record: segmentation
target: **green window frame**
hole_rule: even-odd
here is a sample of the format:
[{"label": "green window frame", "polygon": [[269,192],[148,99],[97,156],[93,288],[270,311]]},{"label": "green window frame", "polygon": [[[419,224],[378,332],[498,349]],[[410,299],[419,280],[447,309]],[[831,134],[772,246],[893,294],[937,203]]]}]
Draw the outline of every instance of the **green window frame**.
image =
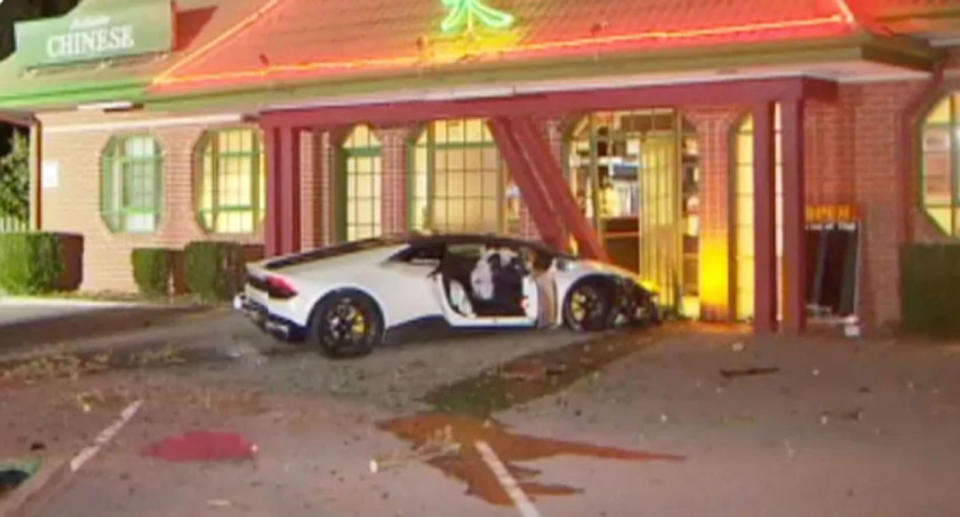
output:
[{"label": "green window frame", "polygon": [[266,173],[265,158],[258,130],[247,128],[229,128],[209,131],[204,134],[196,150],[196,173],[195,195],[198,224],[208,233],[221,234],[254,234],[260,229],[266,212]]},{"label": "green window frame", "polygon": [[960,107],[960,93],[950,93],[936,103],[923,120],[921,131],[922,136],[919,199],[919,203],[925,214],[946,234],[953,237],[960,237],[960,164],[960,122],[958,114]]},{"label": "green window frame", "polygon": [[104,149],[101,158],[101,217],[108,228],[114,233],[150,234],[156,231],[161,214],[162,200],[162,168],[163,160],[161,148],[156,140],[149,134],[135,134],[111,137]]},{"label": "green window frame", "polygon": [[340,161],[340,175],[337,183],[338,211],[338,235],[341,241],[352,241],[381,236],[382,230],[382,145],[379,139],[369,126],[359,125],[354,128],[341,146]]},{"label": "green window frame", "polygon": [[416,140],[411,142],[408,154],[408,226],[410,230],[443,233],[469,232],[490,233],[519,232],[520,220],[519,196],[486,122],[482,119],[436,120],[428,124]]}]

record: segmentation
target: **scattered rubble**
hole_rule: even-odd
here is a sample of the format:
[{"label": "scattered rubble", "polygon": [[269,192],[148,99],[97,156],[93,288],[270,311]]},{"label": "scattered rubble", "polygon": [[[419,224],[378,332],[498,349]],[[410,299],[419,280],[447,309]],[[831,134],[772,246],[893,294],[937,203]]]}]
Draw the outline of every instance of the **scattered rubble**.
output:
[{"label": "scattered rubble", "polygon": [[724,377],[729,379],[732,378],[770,374],[775,373],[780,371],[780,368],[776,367],[763,367],[761,368],[750,368],[739,370],[720,370],[720,374]]}]

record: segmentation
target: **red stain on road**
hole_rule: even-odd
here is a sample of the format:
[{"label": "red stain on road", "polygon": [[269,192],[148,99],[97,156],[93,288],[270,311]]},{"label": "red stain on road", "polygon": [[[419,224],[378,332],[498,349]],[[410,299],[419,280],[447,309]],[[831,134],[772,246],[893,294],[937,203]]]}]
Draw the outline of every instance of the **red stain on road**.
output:
[{"label": "red stain on road", "polygon": [[660,454],[517,434],[512,434],[496,421],[478,419],[467,416],[436,413],[428,413],[378,423],[378,427],[410,443],[413,450],[420,450],[438,437],[460,445],[457,452],[424,459],[426,463],[440,470],[446,475],[467,483],[467,493],[478,497],[492,504],[506,506],[513,504],[494,474],[484,462],[474,443],[484,441],[492,448],[528,496],[561,495],[580,493],[582,489],[561,485],[544,485],[531,480],[541,473],[536,470],[515,465],[514,462],[536,460],[561,455],[571,455],[605,459],[644,461],[683,461],[683,456]]},{"label": "red stain on road", "polygon": [[257,451],[257,446],[236,433],[205,431],[195,431],[165,439],[147,446],[142,452],[142,455],[174,462],[194,462],[238,460],[253,458]]}]

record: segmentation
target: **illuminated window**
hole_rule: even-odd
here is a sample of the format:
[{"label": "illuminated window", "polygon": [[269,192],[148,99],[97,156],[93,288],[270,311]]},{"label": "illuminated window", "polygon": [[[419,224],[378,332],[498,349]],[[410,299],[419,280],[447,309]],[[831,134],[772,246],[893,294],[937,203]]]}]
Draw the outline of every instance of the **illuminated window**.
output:
[{"label": "illuminated window", "polygon": [[958,181],[958,154],[960,147],[958,140],[960,125],[958,114],[960,107],[960,93],[955,93],[948,96],[936,105],[927,117],[923,126],[921,191],[921,200],[923,208],[929,217],[946,233],[953,236],[960,236],[960,181]]},{"label": "illuminated window", "polygon": [[229,234],[249,234],[258,231],[264,217],[266,204],[266,168],[258,131],[250,129],[228,129],[206,132],[198,148],[197,155],[198,180],[197,185],[198,222],[207,232]]},{"label": "illuminated window", "polygon": [[151,136],[134,136],[114,137],[109,142],[102,155],[101,208],[102,219],[113,232],[138,233],[151,233],[155,231],[159,220],[162,202],[161,186],[162,176],[162,158],[159,146]]},{"label": "illuminated window", "polygon": [[425,230],[443,233],[460,232],[496,233],[517,230],[519,219],[519,194],[512,182],[486,123],[480,119],[443,120],[430,123],[412,147],[409,183],[409,224],[412,230]]},{"label": "illuminated window", "polygon": [[[737,128],[734,137],[733,183],[734,197],[733,215],[735,295],[736,317],[739,321],[752,319],[754,315],[754,306],[755,284],[754,280],[755,262],[754,237],[753,120],[752,115],[747,115]],[[776,244],[778,260],[778,291],[782,301],[783,273],[783,222],[782,139],[780,109],[778,104],[775,113],[775,134]]]},{"label": "illuminated window", "polygon": [[340,235],[343,240],[351,241],[379,236],[381,232],[381,182],[382,162],[380,141],[367,125],[356,126],[342,146],[342,160],[343,181],[339,182]]}]

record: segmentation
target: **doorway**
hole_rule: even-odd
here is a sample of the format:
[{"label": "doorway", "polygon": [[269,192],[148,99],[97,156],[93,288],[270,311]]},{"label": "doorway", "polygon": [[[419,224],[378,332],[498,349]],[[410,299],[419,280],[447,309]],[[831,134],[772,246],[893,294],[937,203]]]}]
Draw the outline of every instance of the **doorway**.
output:
[{"label": "doorway", "polygon": [[695,132],[672,107],[640,110],[590,113],[574,125],[568,140],[567,181],[585,216],[592,222],[613,263],[636,272],[644,279],[658,285],[661,305],[695,317],[698,311],[699,217],[700,165]]}]

